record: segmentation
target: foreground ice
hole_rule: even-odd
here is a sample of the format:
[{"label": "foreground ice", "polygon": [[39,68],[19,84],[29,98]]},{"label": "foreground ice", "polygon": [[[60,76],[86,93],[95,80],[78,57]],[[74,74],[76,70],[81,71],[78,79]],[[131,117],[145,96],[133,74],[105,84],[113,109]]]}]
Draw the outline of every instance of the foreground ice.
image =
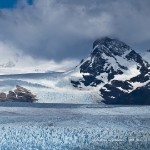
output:
[{"label": "foreground ice", "polygon": [[150,150],[150,106],[113,106],[91,105],[84,105],[62,104],[48,104],[6,103],[0,103],[0,149],[12,150],[16,149],[27,150],[33,149],[48,150],[94,150],[99,150],[104,149],[109,150],[113,149],[114,150],[118,149],[120,150],[124,149],[135,150]]}]

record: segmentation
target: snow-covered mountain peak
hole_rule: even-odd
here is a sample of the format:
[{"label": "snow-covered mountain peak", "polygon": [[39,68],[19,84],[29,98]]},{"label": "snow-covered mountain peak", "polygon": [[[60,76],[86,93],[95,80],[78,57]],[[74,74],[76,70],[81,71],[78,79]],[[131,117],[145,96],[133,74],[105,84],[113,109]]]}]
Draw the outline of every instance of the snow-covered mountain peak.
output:
[{"label": "snow-covered mountain peak", "polygon": [[141,67],[143,63],[143,61],[140,55],[139,55],[126,44],[116,39],[113,39],[106,37],[101,39],[96,40],[93,44],[93,50],[89,56],[88,58],[81,62],[80,67],[79,65],[80,73],[86,74],[84,73],[88,73],[93,76],[99,76],[103,73],[107,74],[107,81],[109,81],[114,78],[115,75],[120,75],[129,70],[131,66],[137,68],[137,64],[140,64]]},{"label": "snow-covered mountain peak", "polygon": [[98,40],[94,41],[93,46],[93,50],[92,54],[96,54],[97,52],[104,53],[107,55],[112,55],[116,56],[116,55],[120,56],[124,54],[126,52],[132,49],[129,46],[123,42],[120,41],[120,40],[108,38],[109,37],[103,37],[105,38],[97,39]]},{"label": "snow-covered mountain peak", "polygon": [[[150,82],[150,64],[142,58],[142,56],[135,51],[129,46],[123,42],[120,41],[116,39],[113,39],[106,37],[101,39],[96,40],[93,44],[93,50],[91,53],[85,60],[81,61],[80,65],[76,68],[74,73],[72,74],[74,75],[78,75],[78,78],[72,78],[71,81],[72,85],[81,89],[91,89],[98,90],[101,97],[105,100],[112,101],[109,103],[117,103],[116,101],[122,97],[128,95],[134,91],[138,89],[139,94],[143,89],[147,91],[148,93],[147,88]],[[115,102],[110,100],[116,100]],[[120,102],[123,103],[125,102]]]}]

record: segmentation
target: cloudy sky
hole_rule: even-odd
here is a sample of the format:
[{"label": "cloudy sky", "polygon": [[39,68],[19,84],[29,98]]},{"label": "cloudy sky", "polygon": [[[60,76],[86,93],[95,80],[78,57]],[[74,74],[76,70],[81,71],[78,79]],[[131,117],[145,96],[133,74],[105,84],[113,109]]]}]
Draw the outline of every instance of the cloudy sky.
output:
[{"label": "cloudy sky", "polygon": [[105,36],[108,36],[120,39],[139,51],[143,51],[150,48],[150,0],[79,0],[0,0],[0,64],[1,64],[15,58],[20,57],[25,62],[30,62],[30,66],[32,64],[30,60],[32,59],[33,64],[44,62],[52,62],[59,65],[68,62],[66,61],[76,63],[88,55],[92,48],[92,44],[95,39]]}]

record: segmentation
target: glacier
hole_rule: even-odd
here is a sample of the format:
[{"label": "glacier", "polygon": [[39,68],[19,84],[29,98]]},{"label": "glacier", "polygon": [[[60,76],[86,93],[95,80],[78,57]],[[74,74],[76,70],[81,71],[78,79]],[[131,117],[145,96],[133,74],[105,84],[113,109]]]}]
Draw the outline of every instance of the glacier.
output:
[{"label": "glacier", "polygon": [[111,106],[92,104],[48,104],[10,103],[0,103],[0,149],[9,150],[16,149],[27,150],[25,149],[46,150],[104,150],[109,149],[114,150],[118,149],[137,150],[142,150],[140,149],[149,150],[150,148],[150,106]]},{"label": "glacier", "polygon": [[38,99],[37,103],[71,103],[78,104],[82,103],[87,104],[96,104],[99,100],[99,94],[95,91],[91,92],[91,90],[79,90],[73,87],[70,81],[70,76],[66,75],[66,73],[63,73],[54,72],[50,73],[35,73],[25,74],[5,75],[0,75],[0,91],[3,92],[7,93],[7,92],[15,89],[16,85],[20,85],[26,88],[32,92],[33,94],[37,95],[37,99]]}]

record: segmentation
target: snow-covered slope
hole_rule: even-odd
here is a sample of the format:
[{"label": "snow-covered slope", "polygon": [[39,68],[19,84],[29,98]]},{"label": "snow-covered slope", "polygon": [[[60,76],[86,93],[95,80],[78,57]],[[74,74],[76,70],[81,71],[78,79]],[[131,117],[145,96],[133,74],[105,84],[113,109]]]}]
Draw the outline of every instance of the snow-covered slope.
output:
[{"label": "snow-covered slope", "polygon": [[16,87],[16,85],[19,85],[29,90],[35,95],[38,100],[37,102],[40,103],[70,103],[79,104],[77,103],[86,104],[97,103],[98,100],[99,102],[99,97],[98,93],[90,93],[92,92],[87,90],[83,91],[79,90],[80,89],[75,89],[70,82],[69,77],[69,76],[63,73],[60,73],[53,72],[49,73],[36,73],[28,74],[8,75],[0,75],[0,92],[9,93],[9,91],[14,91]]}]

